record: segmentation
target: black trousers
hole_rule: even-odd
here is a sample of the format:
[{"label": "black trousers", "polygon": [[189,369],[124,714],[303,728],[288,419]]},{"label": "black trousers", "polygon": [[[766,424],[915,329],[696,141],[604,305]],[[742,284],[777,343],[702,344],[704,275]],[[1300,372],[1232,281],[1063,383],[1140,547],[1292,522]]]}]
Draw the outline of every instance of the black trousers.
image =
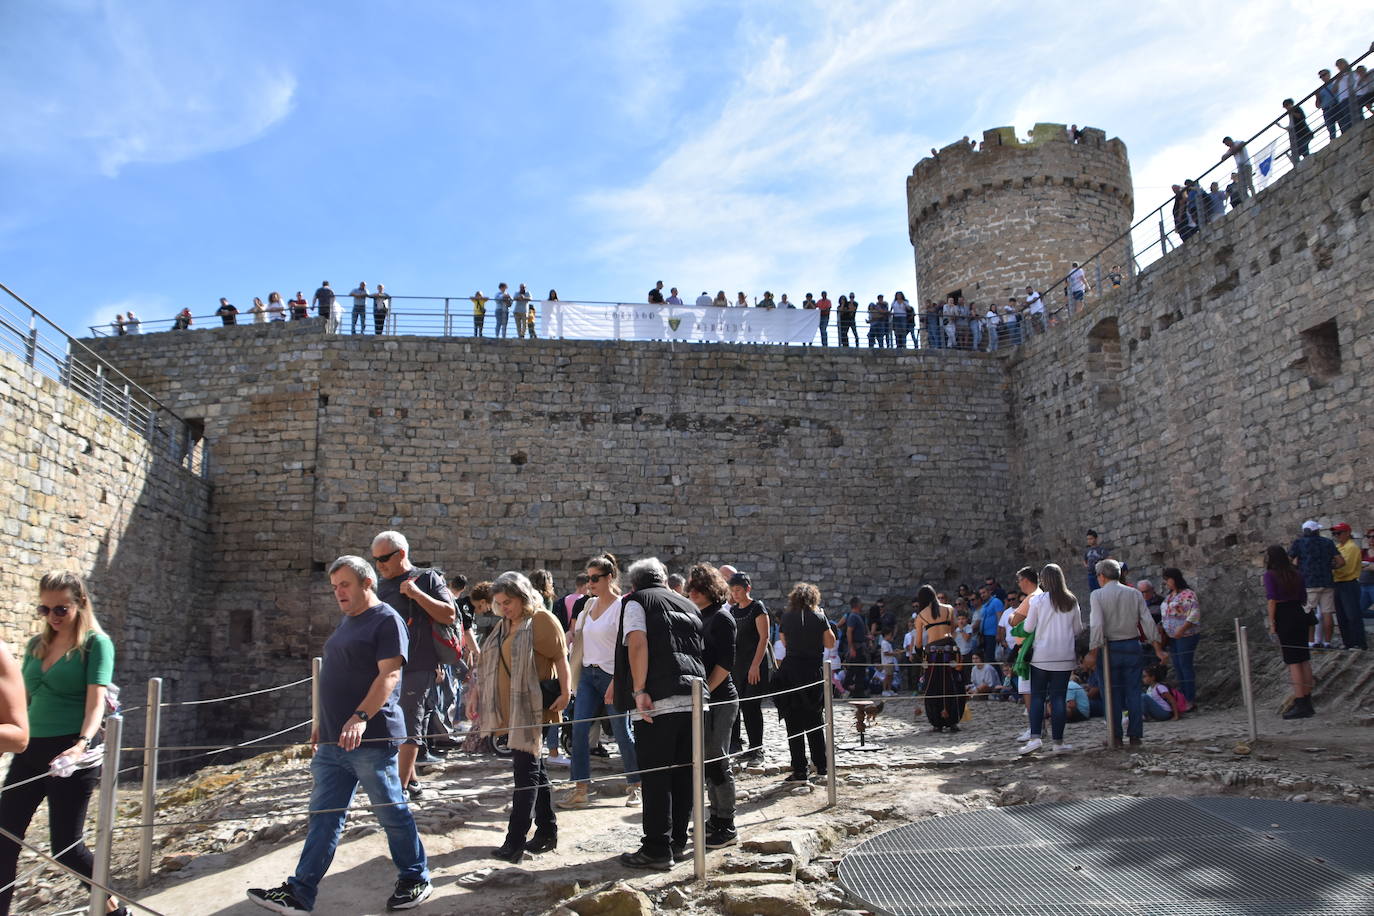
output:
[{"label": "black trousers", "polygon": [[[643,833],[642,848],[646,855],[661,859],[671,856],[670,845],[685,845],[692,812],[692,779],[691,716],[689,712],[656,715],[653,722],[638,721],[634,725],[635,745],[640,769],[647,771],[642,774],[642,815]],[[672,769],[656,769],[675,765]]]},{"label": "black trousers", "polygon": [[[46,798],[48,803],[50,850],[61,863],[88,877],[92,875],[93,855],[82,840],[89,799],[99,782],[101,768],[95,767],[78,771],[66,778],[46,777],[15,788],[10,787],[47,771],[52,759],[75,744],[77,734],[31,739],[26,751],[13,758],[0,799],[0,826],[16,836],[23,837],[40,803]],[[0,887],[14,881],[20,847],[8,839],[0,838]],[[13,888],[0,892],[0,915],[9,916]],[[74,843],[74,848],[60,853]]]},{"label": "black trousers", "polygon": [[548,777],[543,757],[516,750],[512,754],[515,787],[508,824],[507,843],[525,842],[532,821],[536,826],[539,833],[556,834],[557,826]]},{"label": "black trousers", "polygon": [[[827,760],[824,730],[819,728],[824,722],[823,698],[818,691],[801,691],[789,706],[784,718],[787,731],[792,770],[794,774],[807,775],[807,750],[809,746],[812,764],[818,774],[824,775],[827,771]],[[823,689],[829,689],[829,685],[823,685]]]},{"label": "black trousers", "polygon": [[[732,745],[738,745],[745,751],[761,749],[762,745],[764,724],[760,700],[739,700],[739,713],[732,727]],[[741,744],[741,721],[748,739],[748,745]]]}]

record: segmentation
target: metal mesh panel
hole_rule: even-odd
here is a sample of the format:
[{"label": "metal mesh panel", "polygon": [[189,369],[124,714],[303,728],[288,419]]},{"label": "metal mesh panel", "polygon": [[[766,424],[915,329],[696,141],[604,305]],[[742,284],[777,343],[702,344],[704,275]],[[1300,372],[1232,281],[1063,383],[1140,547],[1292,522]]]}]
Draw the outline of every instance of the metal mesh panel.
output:
[{"label": "metal mesh panel", "polygon": [[1116,798],[977,811],[902,826],[867,841],[839,862],[839,883],[849,894],[877,912],[899,916],[1039,916],[1068,913],[1109,914],[1113,916],[1370,916],[1374,903],[1374,814],[1354,808],[1230,798]]}]

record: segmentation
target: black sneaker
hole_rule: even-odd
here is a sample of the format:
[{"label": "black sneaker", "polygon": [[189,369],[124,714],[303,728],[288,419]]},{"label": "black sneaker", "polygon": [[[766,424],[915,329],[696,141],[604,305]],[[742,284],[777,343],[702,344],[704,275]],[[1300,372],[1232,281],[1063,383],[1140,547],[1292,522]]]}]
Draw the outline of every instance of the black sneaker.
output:
[{"label": "black sneaker", "polygon": [[252,888],[247,891],[248,899],[263,908],[279,914],[306,914],[311,911],[296,899],[290,889],[289,884],[285,883],[278,887],[270,889]]},{"label": "black sneaker", "polygon": [[707,833],[705,844],[706,849],[718,849],[734,845],[738,842],[738,835],[735,829],[727,827],[719,827]]},{"label": "black sneaker", "polygon": [[690,839],[681,843],[674,843],[670,844],[670,850],[675,860],[683,860],[685,857],[690,845]]},{"label": "black sneaker", "polygon": [[417,800],[423,797],[424,793],[424,789],[419,782],[415,780],[411,780],[405,788],[406,793],[410,800]]},{"label": "black sneaker", "polygon": [[387,900],[387,909],[391,911],[415,908],[431,896],[433,888],[429,881],[417,881],[399,880],[396,885],[394,892]]},{"label": "black sneaker", "polygon": [[808,780],[807,774],[804,772],[799,773],[795,772],[787,776],[783,781],[785,783],[806,783]]},{"label": "black sneaker", "polygon": [[595,745],[589,751],[590,755],[601,758],[610,758],[610,753],[603,745]]},{"label": "black sneaker", "polygon": [[674,860],[671,854],[664,858],[656,858],[648,855],[641,849],[634,852],[622,853],[618,858],[619,863],[626,868],[645,870],[669,871],[673,868]]}]

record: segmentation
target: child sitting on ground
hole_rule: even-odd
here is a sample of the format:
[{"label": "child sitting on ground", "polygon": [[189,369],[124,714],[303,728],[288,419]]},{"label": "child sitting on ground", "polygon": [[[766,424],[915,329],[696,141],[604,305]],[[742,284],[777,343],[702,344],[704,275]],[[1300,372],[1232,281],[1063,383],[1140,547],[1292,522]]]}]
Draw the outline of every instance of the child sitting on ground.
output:
[{"label": "child sitting on ground", "polygon": [[1147,718],[1156,721],[1175,720],[1180,717],[1172,692],[1164,681],[1168,670],[1162,665],[1153,665],[1146,668],[1141,674],[1144,685],[1144,695],[1143,710]]}]

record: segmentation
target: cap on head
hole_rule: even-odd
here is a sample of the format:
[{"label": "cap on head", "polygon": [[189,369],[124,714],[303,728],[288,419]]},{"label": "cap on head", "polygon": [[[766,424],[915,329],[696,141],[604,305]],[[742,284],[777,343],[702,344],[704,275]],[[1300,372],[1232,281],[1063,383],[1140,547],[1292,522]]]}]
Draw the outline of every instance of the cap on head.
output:
[{"label": "cap on head", "polygon": [[1352,529],[1350,525],[1342,522],[1331,526],[1331,531],[1334,533],[1344,533],[1348,534],[1351,533]]},{"label": "cap on head", "polygon": [[1321,527],[1319,523],[1313,520],[1307,520],[1302,525],[1302,530],[1306,532],[1313,532],[1320,531]]}]

